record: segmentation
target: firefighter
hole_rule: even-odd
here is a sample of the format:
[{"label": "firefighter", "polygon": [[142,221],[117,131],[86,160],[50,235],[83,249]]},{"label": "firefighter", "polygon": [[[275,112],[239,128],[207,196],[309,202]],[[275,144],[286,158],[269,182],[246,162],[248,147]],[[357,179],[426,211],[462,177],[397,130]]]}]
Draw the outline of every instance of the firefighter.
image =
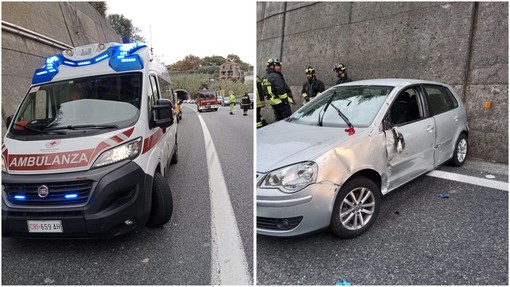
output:
[{"label": "firefighter", "polygon": [[230,105],[230,115],[231,115],[235,114],[233,113],[236,99],[235,95],[232,92],[230,96],[229,95]]},{"label": "firefighter", "polygon": [[335,71],[338,78],[336,84],[336,85],[344,83],[351,82],[352,80],[347,76],[346,67],[344,64],[338,64],[333,67],[332,71]]},{"label": "firefighter", "polygon": [[325,88],[324,83],[318,79],[316,77],[314,68],[310,66],[308,66],[305,70],[307,81],[304,82],[303,85],[302,89],[303,103],[307,103],[308,102],[321,93],[324,92]]},{"label": "firefighter", "polygon": [[259,128],[267,125],[268,124],[266,120],[262,117],[261,113],[261,109],[265,107],[265,94],[264,90],[262,86],[262,79],[257,74],[257,88],[256,93],[257,91],[256,104],[257,104],[256,109],[256,119],[257,117],[256,127]]},{"label": "firefighter", "polygon": [[247,113],[249,108],[251,104],[251,101],[249,96],[247,92],[245,92],[243,96],[241,98],[241,106],[243,110],[243,116],[247,116],[248,115]]},{"label": "firefighter", "polygon": [[263,82],[263,86],[266,90],[266,94],[268,102],[272,107],[277,121],[284,119],[288,117],[292,114],[290,104],[294,104],[292,93],[285,80],[281,72],[281,67],[282,63],[280,62],[279,58],[272,58],[267,61],[267,67],[266,71],[267,75],[267,79]]}]

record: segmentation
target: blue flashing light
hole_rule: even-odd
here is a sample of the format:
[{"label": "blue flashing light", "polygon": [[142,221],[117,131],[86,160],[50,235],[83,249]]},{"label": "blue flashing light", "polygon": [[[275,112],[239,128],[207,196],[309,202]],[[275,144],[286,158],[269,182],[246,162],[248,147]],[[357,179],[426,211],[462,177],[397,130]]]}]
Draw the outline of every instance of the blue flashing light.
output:
[{"label": "blue flashing light", "polygon": [[14,199],[19,200],[26,200],[26,196],[24,195],[16,195],[15,194]]},{"label": "blue flashing light", "polygon": [[122,71],[137,70],[143,69],[144,65],[142,59],[138,56],[140,55],[135,54],[127,57],[118,57],[110,58],[109,63],[110,67],[114,70],[118,72]]},{"label": "blue flashing light", "polygon": [[91,61],[80,61],[82,62],[78,62],[77,65],[79,66],[90,65],[91,63]]},{"label": "blue flashing light", "polygon": [[95,58],[94,62],[96,63],[101,61],[107,58],[108,58],[109,54],[108,56],[108,53],[106,53],[102,55]]},{"label": "blue flashing light", "polygon": [[61,54],[55,55],[47,58],[45,67],[36,70],[32,80],[32,84],[37,84],[51,81],[59,71],[58,66],[63,65],[74,67],[80,67],[95,64],[109,58],[109,64],[112,69],[118,72],[123,71],[143,69],[144,65],[142,59],[136,54],[132,54],[139,49],[147,46],[142,43],[130,43],[128,44],[123,44],[110,47],[105,52],[98,56],[78,61],[74,61],[66,58]]},{"label": "blue flashing light", "polygon": [[54,68],[55,67],[48,68],[44,67],[46,68],[41,68],[36,70],[34,73],[33,79],[32,80],[32,84],[36,84],[44,82],[48,82],[51,81],[58,72],[58,69]]},{"label": "blue flashing light", "polygon": [[66,194],[65,197],[67,199],[74,199],[78,198],[78,194]]}]

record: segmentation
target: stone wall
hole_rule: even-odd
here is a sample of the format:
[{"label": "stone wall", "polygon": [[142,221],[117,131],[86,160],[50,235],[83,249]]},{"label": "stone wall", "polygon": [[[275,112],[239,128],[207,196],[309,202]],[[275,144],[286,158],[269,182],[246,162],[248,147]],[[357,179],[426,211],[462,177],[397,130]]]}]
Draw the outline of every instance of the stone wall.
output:
[{"label": "stone wall", "polygon": [[[470,157],[508,164],[508,2],[282,2],[257,2],[257,73],[264,76],[267,59],[277,57],[283,62],[282,71],[298,102],[293,111],[301,104],[300,91],[302,83],[306,80],[304,70],[309,64],[317,69],[317,76],[329,87],[335,84],[336,76],[331,69],[337,63],[345,63],[350,78],[357,80],[375,78],[413,78],[443,82],[452,85],[462,98],[467,108],[470,128]],[[262,111],[265,118],[274,119],[271,108],[267,107]],[[483,108],[486,101],[492,101],[492,109]]]}]

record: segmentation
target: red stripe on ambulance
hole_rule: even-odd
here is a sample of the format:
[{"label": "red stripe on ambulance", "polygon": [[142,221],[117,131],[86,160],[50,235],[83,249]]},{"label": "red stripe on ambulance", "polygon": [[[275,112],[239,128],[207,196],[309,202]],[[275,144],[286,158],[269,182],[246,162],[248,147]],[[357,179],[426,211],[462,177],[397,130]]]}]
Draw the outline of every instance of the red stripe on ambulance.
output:
[{"label": "red stripe on ambulance", "polygon": [[164,134],[162,129],[160,127],[154,134],[149,137],[144,139],[143,148],[142,154],[144,154],[153,148],[159,141],[163,136]]}]

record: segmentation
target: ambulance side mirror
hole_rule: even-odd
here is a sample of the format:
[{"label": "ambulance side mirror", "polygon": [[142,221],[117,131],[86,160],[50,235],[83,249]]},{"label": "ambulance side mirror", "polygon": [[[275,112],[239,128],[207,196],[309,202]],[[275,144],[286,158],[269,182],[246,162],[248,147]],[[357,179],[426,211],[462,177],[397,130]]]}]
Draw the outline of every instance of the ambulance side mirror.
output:
[{"label": "ambulance side mirror", "polygon": [[152,108],[154,116],[154,125],[159,127],[164,128],[168,127],[172,125],[174,120],[173,115],[173,105],[171,101],[167,99],[158,99],[156,105],[151,106],[153,107]]}]

